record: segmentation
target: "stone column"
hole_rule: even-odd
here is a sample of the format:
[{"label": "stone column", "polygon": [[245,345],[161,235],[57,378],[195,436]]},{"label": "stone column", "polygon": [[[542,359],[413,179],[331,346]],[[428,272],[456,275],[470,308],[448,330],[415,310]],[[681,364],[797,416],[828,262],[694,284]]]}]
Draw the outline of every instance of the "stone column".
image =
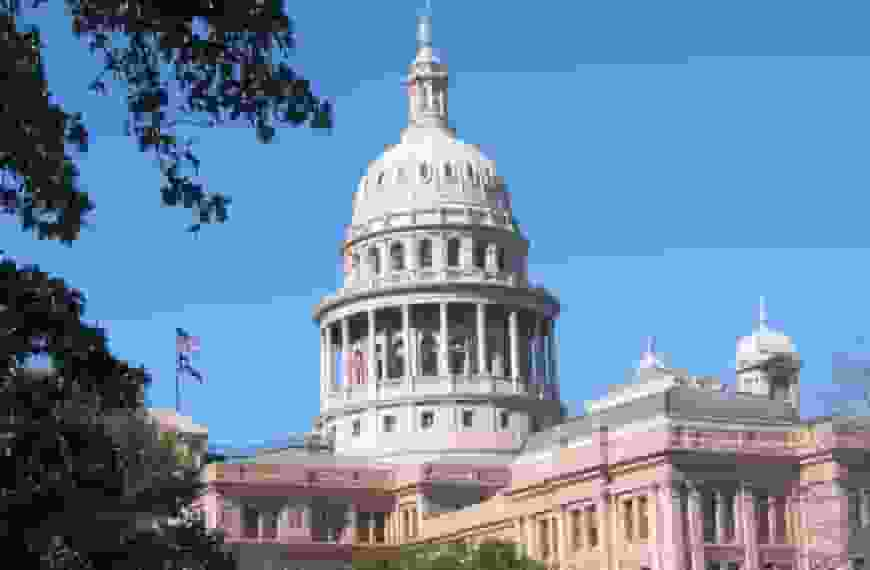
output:
[{"label": "stone column", "polygon": [[448,315],[448,306],[446,302],[439,303],[440,313],[440,336],[438,348],[439,348],[439,375],[446,376],[449,374],[448,365]]},{"label": "stone column", "polygon": [[536,554],[537,552],[534,546],[535,534],[535,523],[534,518],[527,516],[521,518],[521,525],[523,533],[523,539],[526,555],[530,558],[536,558]]},{"label": "stone column", "polygon": [[514,393],[519,393],[519,371],[518,362],[519,358],[518,335],[518,310],[512,310],[509,315],[509,331],[510,353],[510,358],[511,376],[513,384],[513,389]]},{"label": "stone column", "polygon": [[376,375],[376,320],[376,313],[374,309],[368,309],[368,337],[369,349],[368,347],[369,357],[367,360],[367,379],[369,399],[372,400],[376,399],[377,382]]},{"label": "stone column", "polygon": [[777,497],[769,495],[767,499],[768,531],[768,544],[773,544],[777,543],[777,538],[779,531],[779,522],[777,519],[776,506],[777,508]]},{"label": "stone column", "polygon": [[756,514],[756,507],[754,490],[749,485],[744,483],[741,489],[741,508],[742,522],[741,526],[744,534],[744,549],[745,555],[744,570],[758,570],[759,561],[758,550],[758,532],[755,518]]},{"label": "stone column", "polygon": [[561,510],[559,520],[559,559],[560,563],[569,559],[569,535],[570,529],[569,512],[566,506],[561,506]]},{"label": "stone column", "polygon": [[690,553],[693,570],[702,570],[705,568],[704,557],[704,538],[702,497],[701,490],[694,484],[690,483],[688,499],[689,523],[690,530],[689,534],[690,548]]},{"label": "stone column", "polygon": [[410,326],[410,305],[406,303],[402,305],[402,319],[403,341],[405,352],[404,373],[408,392],[411,392],[411,378],[414,373],[412,366],[412,355],[413,349],[411,341]]},{"label": "stone column", "polygon": [[551,370],[551,380],[553,388],[553,395],[554,399],[560,399],[560,389],[558,373],[558,340],[556,332],[556,321],[555,317],[551,317],[550,348]]},{"label": "stone column", "polygon": [[662,563],[661,524],[661,508],[659,503],[660,487],[660,483],[653,483],[649,488],[647,495],[647,524],[648,528],[647,533],[647,543],[649,546],[651,570],[664,570]]},{"label": "stone column", "polygon": [[682,489],[678,484],[667,483],[661,486],[658,499],[661,507],[661,525],[662,569],[685,570],[685,563],[686,559],[684,541],[685,531],[683,522],[681,501]]},{"label": "stone column", "polygon": [[561,518],[558,514],[554,516],[550,517],[550,526],[551,560],[557,563],[563,555],[561,547],[562,546],[561,541],[562,531]]},{"label": "stone column", "polygon": [[599,495],[596,507],[596,515],[598,516],[599,542],[604,565],[602,570],[613,570],[612,551],[612,544],[613,536],[611,525],[610,508],[609,510],[610,496],[609,492],[605,489]]},{"label": "stone column", "polygon": [[[351,382],[348,363],[350,359],[349,358],[350,344],[349,339],[350,335],[349,328],[349,317],[345,317],[341,319],[341,331],[342,353],[342,372],[344,377],[336,380],[341,381],[345,389],[349,389]],[[333,361],[335,360],[333,356]]]},{"label": "stone column", "polygon": [[487,365],[486,318],[486,305],[483,303],[477,303],[476,308],[476,318],[478,358],[478,375],[483,376],[488,375]]},{"label": "stone column", "polygon": [[[541,392],[541,381],[546,379],[546,371],[543,372],[538,369],[544,359],[538,357],[533,354],[530,354],[531,359],[535,367],[533,382],[529,379],[528,385],[530,389],[535,391],[535,395],[539,396]],[[536,339],[540,339],[541,344],[535,347],[543,347],[543,325],[542,320],[536,313],[535,318],[534,335]]]},{"label": "stone column", "polygon": [[325,328],[326,336],[326,372],[328,385],[331,392],[337,391],[337,381],[335,377],[335,357],[333,327],[333,323],[328,323]]},{"label": "stone column", "polygon": [[716,535],[715,539],[718,544],[725,544],[727,540],[726,535],[725,523],[726,521],[725,496],[719,488],[714,491],[716,503],[715,521],[716,519]]},{"label": "stone column", "polygon": [[326,329],[322,326],[320,329],[320,370],[321,392],[321,400],[322,404],[325,404],[325,400],[328,393],[327,364],[326,337]]},{"label": "stone column", "polygon": [[860,513],[861,518],[860,523],[862,527],[870,524],[870,496],[867,489],[859,489]]}]

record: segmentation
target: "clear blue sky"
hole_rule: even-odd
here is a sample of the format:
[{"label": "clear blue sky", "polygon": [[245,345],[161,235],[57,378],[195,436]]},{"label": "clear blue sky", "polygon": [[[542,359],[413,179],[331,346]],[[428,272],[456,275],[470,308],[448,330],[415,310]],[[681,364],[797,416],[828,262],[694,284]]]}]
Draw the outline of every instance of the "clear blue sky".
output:
[{"label": "clear blue sky", "polygon": [[[699,374],[722,374],[733,361],[736,336],[752,332],[759,295],[766,295],[771,320],[793,338],[806,362],[802,382],[803,416],[825,413],[822,394],[831,391],[831,354],[855,348],[858,335],[869,337],[867,296],[867,226],[870,138],[870,67],[866,15],[849,3],[817,4],[818,12],[803,11],[803,3],[752,3],[753,9],[719,13],[643,7],[638,3],[499,2],[439,0],[434,5],[434,38],[452,71],[451,118],[461,138],[481,145],[509,184],[517,217],[532,243],[530,274],[561,297],[560,337],[562,394],[575,415],[584,401],[601,396],[638,357],[646,335],[653,333],[673,364]],[[153,372],[152,404],[174,407],[174,329],[180,326],[203,339],[199,366],[208,382],[183,384],[183,411],[210,428],[212,440],[242,442],[308,430],[318,409],[318,332],[310,317],[314,303],[338,284],[338,245],[360,174],[406,124],[406,101],[399,79],[413,57],[415,2],[289,3],[300,36],[293,62],[314,81],[316,92],[335,98],[336,128],[331,137],[285,128],[272,146],[259,145],[251,129],[236,127],[200,132],[201,181],[235,198],[228,224],[207,228],[196,241],[184,232],[190,212],[160,207],[161,178],[152,158],[121,134],[126,105],[119,85],[105,98],[85,92],[101,63],[73,38],[60,1],[36,11],[47,44],[46,67],[53,94],[70,111],[83,111],[92,135],[91,151],[80,160],[82,183],[97,203],[94,228],[70,249],[53,242],[39,242],[8,221],[0,227],[1,246],[21,261],[34,262],[87,293],[87,318],[106,325],[115,354]]]}]

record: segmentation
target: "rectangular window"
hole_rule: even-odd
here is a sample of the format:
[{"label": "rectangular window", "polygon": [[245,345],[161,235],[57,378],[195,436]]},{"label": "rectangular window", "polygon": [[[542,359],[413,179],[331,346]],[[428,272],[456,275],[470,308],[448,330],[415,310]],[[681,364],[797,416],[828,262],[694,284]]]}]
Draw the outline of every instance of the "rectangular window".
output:
[{"label": "rectangular window", "polygon": [[633,501],[631,498],[623,502],[623,516],[625,536],[626,541],[633,541]]},{"label": "rectangular window", "polygon": [[540,556],[544,559],[548,559],[550,554],[549,527],[547,519],[542,519],[538,521],[539,533]]},{"label": "rectangular window", "polygon": [[509,412],[503,410],[500,414],[500,428],[503,429],[508,429],[509,423]]},{"label": "rectangular window", "polygon": [[372,513],[366,512],[357,512],[357,541],[360,543],[366,543],[370,542],[370,521]]},{"label": "rectangular window", "polygon": [[257,538],[259,534],[259,512],[252,506],[246,504],[243,508],[243,515],[244,537],[247,538]]},{"label": "rectangular window", "polygon": [[421,425],[422,429],[428,429],[432,427],[434,423],[434,412],[430,411],[426,411],[421,414]]},{"label": "rectangular window", "polygon": [[704,542],[709,543],[716,543],[716,527],[717,519],[716,515],[717,507],[717,495],[713,492],[704,493],[702,510],[704,537]]},{"label": "rectangular window", "polygon": [[583,535],[582,530],[582,510],[579,509],[571,511],[571,523],[572,533],[571,531],[573,549],[576,551],[582,548]]},{"label": "rectangular window", "polygon": [[383,432],[391,432],[395,431],[396,421],[396,416],[391,415],[387,415],[383,417]]},{"label": "rectangular window", "polygon": [[263,534],[262,538],[275,540],[277,537],[277,531],[278,513],[273,511],[268,511],[263,513]]},{"label": "rectangular window", "polygon": [[722,570],[720,562],[714,561],[708,561],[706,564],[706,570]]},{"label": "rectangular window", "polygon": [[769,496],[766,494],[760,494],[756,496],[756,519],[758,531],[758,540],[760,544],[768,544],[770,540],[769,509]]},{"label": "rectangular window", "polygon": [[736,498],[733,492],[724,495],[725,504],[724,505],[725,511],[724,522],[725,538],[727,542],[733,542],[735,539],[735,519],[734,515],[735,511],[735,502]]},{"label": "rectangular window", "polygon": [[849,490],[848,493],[848,525],[851,532],[855,532],[861,526],[860,515],[860,496],[859,492]]},{"label": "rectangular window", "polygon": [[352,423],[352,434],[355,438],[361,434],[361,421],[359,420],[354,420]]},{"label": "rectangular window", "polygon": [[462,426],[468,428],[473,426],[474,410],[463,410],[462,415]]},{"label": "rectangular window", "polygon": [[644,496],[638,497],[639,505],[639,515],[638,528],[639,537],[642,541],[648,539],[649,531],[648,497]]},{"label": "rectangular window", "polygon": [[378,544],[383,544],[385,541],[386,513],[378,512],[374,513],[374,517],[375,521],[374,526],[374,542]]},{"label": "rectangular window", "polygon": [[598,524],[596,508],[595,506],[587,507],[586,514],[586,520],[588,527],[588,544],[589,548],[596,548],[598,545]]},{"label": "rectangular window", "polygon": [[410,512],[407,510],[403,510],[403,518],[402,522],[403,528],[403,535],[406,539],[411,537],[411,533],[410,516]]}]

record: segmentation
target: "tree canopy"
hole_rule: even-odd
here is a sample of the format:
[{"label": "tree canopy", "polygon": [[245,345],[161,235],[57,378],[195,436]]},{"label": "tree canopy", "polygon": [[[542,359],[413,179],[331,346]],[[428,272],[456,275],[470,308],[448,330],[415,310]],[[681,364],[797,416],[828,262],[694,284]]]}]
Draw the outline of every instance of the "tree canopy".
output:
[{"label": "tree canopy", "polygon": [[414,545],[401,548],[399,556],[391,560],[366,560],[354,561],[352,570],[543,570],[547,567],[541,562],[528,557],[516,543],[496,540],[486,540],[477,545],[471,545],[460,542],[441,545]]},{"label": "tree canopy", "polygon": [[[223,550],[221,536],[207,532],[202,523],[191,516],[189,507],[203,491],[196,469],[180,460],[175,446],[161,438],[146,416],[142,404],[144,389],[150,381],[148,373],[114,357],[108,350],[103,331],[82,322],[85,300],[81,292],[31,266],[19,267],[9,259],[0,262],[0,489],[0,539],[6,556],[21,568],[98,569],[233,569],[233,561]],[[28,365],[30,356],[50,354],[55,367],[39,370]],[[156,529],[141,528],[140,521],[151,521],[152,515],[177,518],[177,524],[160,523]]]},{"label": "tree canopy", "polygon": [[[162,13],[154,3],[141,0],[65,0],[73,34],[87,43],[88,50],[104,60],[104,69],[89,86],[93,92],[106,95],[108,76],[127,87],[127,134],[136,138],[140,151],[155,153],[165,181],[160,190],[163,204],[191,209],[195,222],[187,229],[198,232],[202,224],[227,221],[230,197],[218,192],[208,192],[190,177],[201,165],[191,149],[192,140],[176,136],[176,126],[187,123],[211,128],[244,118],[254,129],[259,142],[272,142],[278,125],[302,126],[331,131],[333,117],[330,102],[314,95],[308,81],[281,59],[294,47],[294,29],[281,0],[202,0],[185,11],[195,15],[183,16]],[[67,150],[68,144],[86,153],[90,136],[80,114],[53,103],[44,71],[43,46],[38,27],[20,30],[17,21],[22,11],[20,0],[0,0],[0,76],[16,88],[0,92],[0,127],[4,144],[0,149],[0,209],[19,218],[23,230],[34,230],[38,239],[54,239],[68,245],[77,239],[95,205],[79,185],[79,171]],[[47,0],[33,0],[30,10],[37,10]],[[182,102],[170,110],[178,92]]]}]

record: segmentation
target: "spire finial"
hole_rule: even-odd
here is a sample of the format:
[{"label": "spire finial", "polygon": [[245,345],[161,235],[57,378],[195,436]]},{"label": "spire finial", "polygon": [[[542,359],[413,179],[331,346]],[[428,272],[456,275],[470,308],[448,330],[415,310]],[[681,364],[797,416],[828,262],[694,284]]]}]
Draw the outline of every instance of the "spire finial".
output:
[{"label": "spire finial", "polygon": [[768,326],[768,319],[765,300],[764,296],[762,295],[759,300],[759,326],[761,330],[766,330]]},{"label": "spire finial", "polygon": [[663,368],[663,365],[655,351],[655,336],[647,336],[647,346],[646,351],[642,354],[641,359],[638,365],[638,369],[650,369]]},{"label": "spire finial", "polygon": [[425,12],[417,17],[417,46],[418,52],[421,48],[432,47],[432,20],[431,5],[429,0],[427,0]]}]

